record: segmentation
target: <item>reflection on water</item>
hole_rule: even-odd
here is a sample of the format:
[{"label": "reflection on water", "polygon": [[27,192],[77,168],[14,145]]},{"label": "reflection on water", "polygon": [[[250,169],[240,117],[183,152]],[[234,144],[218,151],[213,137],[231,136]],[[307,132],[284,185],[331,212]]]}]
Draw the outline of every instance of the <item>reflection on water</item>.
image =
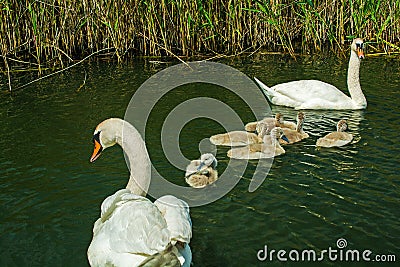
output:
[{"label": "reflection on water", "polygon": [[[306,111],[305,129],[311,138],[285,148],[286,154],[275,158],[263,184],[253,194],[247,191],[258,161],[250,161],[244,174],[234,189],[213,204],[191,209],[194,228],[192,246],[194,266],[235,266],[268,265],[257,261],[256,252],[265,245],[274,249],[314,249],[318,251],[335,246],[337,238],[343,237],[347,240],[349,249],[370,249],[375,253],[400,255],[400,234],[399,213],[400,196],[398,166],[400,158],[399,146],[398,85],[400,81],[400,63],[398,59],[368,58],[362,63],[361,83],[368,100],[368,108],[363,111]],[[149,77],[167,66],[153,65],[144,60],[122,66],[105,63],[92,63],[40,82],[17,93],[12,98],[5,94],[1,94],[0,163],[0,202],[2,206],[0,230],[1,253],[0,266],[87,266],[86,250],[91,238],[92,225],[99,215],[100,204],[104,198],[127,184],[128,173],[120,148],[106,150],[94,165],[88,162],[92,147],[91,140],[94,127],[106,117],[123,117],[127,105],[135,89]],[[257,56],[223,61],[250,76],[256,76],[270,85],[297,79],[320,79],[346,89],[347,59],[342,60],[326,58],[305,57],[295,60],[282,56]],[[191,86],[181,87],[159,103],[150,118],[146,141],[152,161],[159,172],[177,184],[184,185],[184,171],[170,165],[161,152],[160,132],[164,116],[178,103],[197,96],[216,97],[218,93],[213,86],[202,85],[201,89]],[[211,148],[204,139],[223,130],[221,126],[207,119],[198,119],[190,122],[179,135],[182,154],[191,159],[199,157],[199,150]],[[340,148],[316,148],[315,143],[318,138],[335,129],[340,118],[348,119],[349,131],[355,138],[351,144]],[[236,110],[245,122],[253,121],[254,117],[231,95],[218,96],[236,106]],[[219,162],[218,169],[221,174],[230,160],[226,156],[227,148],[218,148],[216,154]],[[281,112],[289,120],[294,120],[297,110],[272,105],[272,113]],[[77,92],[87,73],[86,85]],[[33,77],[23,77],[18,81],[22,83]]]}]

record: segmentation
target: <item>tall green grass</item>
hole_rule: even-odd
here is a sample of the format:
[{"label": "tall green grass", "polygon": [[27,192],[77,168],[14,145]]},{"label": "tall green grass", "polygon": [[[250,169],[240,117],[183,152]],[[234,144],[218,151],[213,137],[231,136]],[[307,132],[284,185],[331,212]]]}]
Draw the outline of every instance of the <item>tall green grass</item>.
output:
[{"label": "tall green grass", "polygon": [[371,43],[373,48],[387,52],[400,52],[400,0],[302,0],[298,1],[286,0],[146,0],[80,0],[0,0],[1,21],[0,26],[0,40],[1,54],[9,59],[33,62],[40,64],[64,64],[74,59],[81,58],[101,49],[113,47],[113,55],[119,60],[135,55],[171,55],[190,56],[202,54],[236,54],[245,51],[256,51],[261,48],[271,51],[296,52],[311,52],[323,49],[343,49],[346,40],[356,36],[363,37]]}]

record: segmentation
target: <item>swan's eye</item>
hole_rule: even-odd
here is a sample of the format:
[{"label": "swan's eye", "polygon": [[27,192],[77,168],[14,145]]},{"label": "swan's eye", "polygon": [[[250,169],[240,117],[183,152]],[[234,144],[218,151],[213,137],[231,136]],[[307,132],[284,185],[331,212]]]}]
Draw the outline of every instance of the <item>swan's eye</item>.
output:
[{"label": "swan's eye", "polygon": [[363,43],[356,43],[356,47],[360,49],[363,49]]},{"label": "swan's eye", "polygon": [[99,144],[100,142],[100,131],[95,134],[93,136],[92,140],[93,144],[94,144],[96,140]]}]

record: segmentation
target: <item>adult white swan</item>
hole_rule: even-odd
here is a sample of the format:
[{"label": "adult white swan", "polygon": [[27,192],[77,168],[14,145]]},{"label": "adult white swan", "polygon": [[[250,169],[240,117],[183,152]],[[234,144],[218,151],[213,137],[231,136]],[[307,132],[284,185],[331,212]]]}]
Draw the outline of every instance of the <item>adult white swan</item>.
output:
[{"label": "adult white swan", "polygon": [[[120,145],[128,157],[130,166],[130,177],[126,188],[118,191],[104,200],[101,206],[101,217],[94,223],[93,238],[87,252],[90,266],[116,266],[120,267],[145,266],[162,266],[167,263],[171,266],[190,266],[192,256],[189,245],[192,234],[191,220],[187,203],[173,196],[168,195],[161,197],[153,203],[144,197],[151,179],[150,161],[145,144],[138,131],[127,122],[121,119],[113,118],[104,121],[97,126],[94,133],[93,140],[95,147],[90,162],[95,161],[103,150],[116,144]],[[153,265],[156,261],[160,265]]]},{"label": "adult white swan", "polygon": [[335,110],[348,109],[363,109],[367,107],[367,102],[360,85],[359,76],[360,62],[364,57],[363,49],[364,47],[362,38],[355,38],[352,43],[347,77],[348,89],[351,97],[348,96],[334,86],[324,82],[316,80],[300,80],[276,85],[270,88],[256,78],[254,78],[258,85],[262,88],[264,93],[272,104],[293,107],[297,109],[331,109]]}]

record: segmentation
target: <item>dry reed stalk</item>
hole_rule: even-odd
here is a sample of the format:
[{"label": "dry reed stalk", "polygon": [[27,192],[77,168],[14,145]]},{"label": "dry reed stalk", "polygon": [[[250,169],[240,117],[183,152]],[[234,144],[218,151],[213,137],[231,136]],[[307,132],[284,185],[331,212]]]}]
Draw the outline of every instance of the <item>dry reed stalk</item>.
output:
[{"label": "dry reed stalk", "polygon": [[399,51],[400,35],[400,0],[391,1],[375,0],[306,0],[302,1],[278,0],[130,0],[123,1],[103,0],[52,0],[21,1],[17,0],[2,0],[0,4],[1,19],[0,30],[1,38],[0,43],[2,55],[20,60],[34,62],[41,65],[63,65],[75,58],[81,58],[106,47],[114,47],[116,60],[122,60],[130,55],[147,55],[160,56],[172,53],[178,56],[190,56],[203,54],[214,55],[233,55],[249,49],[254,51],[262,47],[271,51],[282,51],[292,53],[317,51],[325,47],[342,50],[345,41],[355,36],[360,36],[375,44],[376,48],[389,53]]}]

